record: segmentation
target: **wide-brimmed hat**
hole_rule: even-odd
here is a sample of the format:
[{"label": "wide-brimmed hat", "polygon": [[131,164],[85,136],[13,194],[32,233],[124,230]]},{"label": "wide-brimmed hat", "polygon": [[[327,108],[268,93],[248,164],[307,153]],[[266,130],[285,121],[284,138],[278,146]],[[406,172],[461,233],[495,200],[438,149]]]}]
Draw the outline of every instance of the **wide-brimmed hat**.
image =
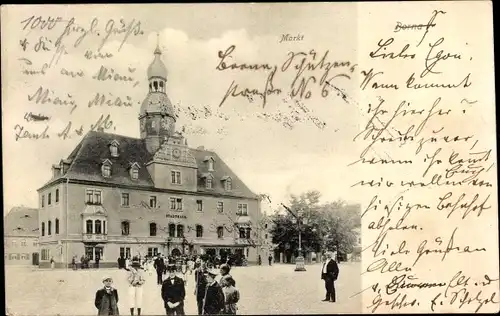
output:
[{"label": "wide-brimmed hat", "polygon": [[219,271],[213,268],[209,268],[211,269],[207,269],[204,273],[210,275],[214,277],[215,276],[219,274]]},{"label": "wide-brimmed hat", "polygon": [[176,272],[176,265],[174,264],[169,264],[166,266],[166,270],[169,272]]}]

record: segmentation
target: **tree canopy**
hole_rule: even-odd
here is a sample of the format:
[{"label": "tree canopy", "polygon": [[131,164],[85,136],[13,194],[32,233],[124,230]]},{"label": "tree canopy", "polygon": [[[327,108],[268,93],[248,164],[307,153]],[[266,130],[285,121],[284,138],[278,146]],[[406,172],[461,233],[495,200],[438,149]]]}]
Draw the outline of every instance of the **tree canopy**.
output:
[{"label": "tree canopy", "polygon": [[294,219],[296,217],[289,213],[302,214],[300,218],[307,219],[305,223],[301,225],[302,237],[302,248],[305,252],[337,249],[340,253],[351,253],[357,241],[358,237],[354,229],[361,226],[360,205],[348,204],[341,200],[333,202],[320,203],[321,194],[317,191],[309,191],[298,196],[292,195],[288,205],[283,205],[290,210],[285,213],[276,211],[272,218],[274,225],[271,231],[273,239],[273,243],[278,244],[278,249],[284,251],[289,249],[293,251],[297,250],[299,245],[298,235],[299,226]]}]

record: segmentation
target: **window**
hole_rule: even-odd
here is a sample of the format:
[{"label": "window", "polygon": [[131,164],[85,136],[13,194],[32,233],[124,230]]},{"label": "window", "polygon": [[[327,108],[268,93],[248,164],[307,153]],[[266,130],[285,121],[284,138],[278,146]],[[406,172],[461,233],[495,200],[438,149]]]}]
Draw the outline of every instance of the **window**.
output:
[{"label": "window", "polygon": [[181,211],[182,209],[182,198],[170,198],[170,209],[172,210],[176,210]]},{"label": "window", "polygon": [[218,226],[220,227],[217,227],[217,234],[218,238],[223,238],[224,228],[222,226]]},{"label": "window", "polygon": [[156,196],[150,196],[150,202],[149,200],[150,204],[149,202],[151,208],[157,208],[157,200]]},{"label": "window", "polygon": [[50,250],[48,249],[41,249],[41,260],[49,260],[50,254]]},{"label": "window", "polygon": [[43,209],[45,202],[45,197],[43,194],[42,196],[41,199],[42,197],[41,202],[41,206]]},{"label": "window", "polygon": [[33,246],[36,247],[38,246],[38,241],[34,240],[33,242]]},{"label": "window", "polygon": [[156,127],[155,122],[156,121],[151,121],[151,128],[154,129],[155,129],[155,125]]},{"label": "window", "polygon": [[47,228],[48,235],[51,235],[52,231],[52,223],[49,219],[48,224],[48,230]]},{"label": "window", "polygon": [[27,246],[26,241],[26,239],[22,239],[21,242],[21,246]]},{"label": "window", "polygon": [[198,212],[202,212],[203,210],[203,202],[204,201],[200,200],[195,201],[197,202],[197,210]]},{"label": "window", "polygon": [[212,189],[213,187],[213,179],[211,177],[207,177],[206,180],[206,188],[208,189]]},{"label": "window", "polygon": [[228,191],[232,190],[232,182],[231,178],[229,178],[227,179],[226,180],[224,184],[225,186],[225,190]]},{"label": "window", "polygon": [[94,260],[94,247],[88,246],[86,246],[85,249],[85,253],[86,257],[90,260]]},{"label": "window", "polygon": [[93,234],[93,221],[89,219],[89,220],[86,221],[86,233],[89,234]]},{"label": "window", "polygon": [[130,172],[131,177],[133,180],[137,180],[139,176],[139,171],[137,167],[132,167]]},{"label": "window", "polygon": [[48,205],[51,205],[51,193],[48,193],[48,202],[47,200]]},{"label": "window", "polygon": [[245,229],[243,228],[239,228],[239,238],[245,238]]},{"label": "window", "polygon": [[104,164],[102,167],[102,175],[105,177],[110,177],[111,175],[111,166],[108,164]]},{"label": "window", "polygon": [[218,213],[222,213],[224,212],[224,208],[223,205],[224,205],[222,201],[218,201],[220,202],[217,202],[217,209]]},{"label": "window", "polygon": [[208,161],[208,171],[212,172],[213,170],[214,172],[214,161],[211,157]]},{"label": "window", "polygon": [[171,180],[172,184],[181,184],[181,173],[178,171],[171,171]]},{"label": "window", "polygon": [[41,236],[45,236],[45,224],[43,221],[41,224]]},{"label": "window", "polygon": [[103,258],[103,247],[95,247],[94,249],[96,258],[99,258],[101,261]]},{"label": "window", "polygon": [[156,236],[157,234],[157,227],[156,223],[150,223],[149,226],[149,235],[152,236]]},{"label": "window", "polygon": [[158,253],[158,248],[148,248],[148,256],[151,257],[156,256]]},{"label": "window", "polygon": [[94,204],[98,205],[102,204],[102,192],[101,190],[91,189],[87,189],[86,192],[86,203],[89,204]]},{"label": "window", "polygon": [[265,234],[265,239],[269,238],[268,237],[268,234]]},{"label": "window", "polygon": [[245,235],[246,239],[250,239],[251,237],[251,228],[246,228],[246,237]]},{"label": "window", "polygon": [[12,240],[12,246],[15,247],[17,246],[17,241],[16,240]]},{"label": "window", "polygon": [[122,221],[121,224],[122,235],[129,235],[130,231],[128,230],[130,230],[130,226],[129,222],[125,221]]},{"label": "window", "polygon": [[56,189],[55,194],[55,202],[58,203],[59,201],[59,189]]},{"label": "window", "polygon": [[200,225],[196,225],[196,237],[200,238],[203,237],[203,227]]},{"label": "window", "polygon": [[56,219],[55,222],[55,234],[59,234],[59,219]]},{"label": "window", "polygon": [[106,222],[107,221],[103,220],[103,229],[102,230],[103,234],[104,234],[108,233],[106,231]]},{"label": "window", "polygon": [[265,224],[265,229],[269,228],[268,227],[268,224]]},{"label": "window", "polygon": [[118,157],[118,147],[116,143],[114,143],[110,145],[110,152],[112,157]]},{"label": "window", "polygon": [[175,235],[176,225],[174,224],[169,224],[169,237],[175,237]]},{"label": "window", "polygon": [[248,211],[247,204],[238,204],[238,211],[237,215],[245,216],[248,215]]},{"label": "window", "polygon": [[122,193],[121,198],[121,205],[124,206],[129,206],[129,193]]},{"label": "window", "polygon": [[102,234],[102,231],[101,220],[95,220],[95,234]]},{"label": "window", "polygon": [[177,224],[177,237],[180,238],[184,237],[184,226],[179,224],[178,226]]},{"label": "window", "polygon": [[120,247],[120,257],[123,258],[129,258],[131,253],[130,248],[128,247]]}]

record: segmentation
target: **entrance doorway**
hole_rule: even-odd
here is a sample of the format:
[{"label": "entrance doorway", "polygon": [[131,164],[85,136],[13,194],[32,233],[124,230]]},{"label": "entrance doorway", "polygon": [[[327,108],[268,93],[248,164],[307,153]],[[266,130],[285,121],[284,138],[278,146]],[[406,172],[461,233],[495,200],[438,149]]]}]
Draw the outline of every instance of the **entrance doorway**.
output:
[{"label": "entrance doorway", "polygon": [[39,265],[39,253],[35,252],[36,253],[32,253],[32,264],[35,265]]},{"label": "entrance doorway", "polygon": [[181,255],[181,251],[177,248],[174,248],[171,253],[172,256],[176,257]]}]

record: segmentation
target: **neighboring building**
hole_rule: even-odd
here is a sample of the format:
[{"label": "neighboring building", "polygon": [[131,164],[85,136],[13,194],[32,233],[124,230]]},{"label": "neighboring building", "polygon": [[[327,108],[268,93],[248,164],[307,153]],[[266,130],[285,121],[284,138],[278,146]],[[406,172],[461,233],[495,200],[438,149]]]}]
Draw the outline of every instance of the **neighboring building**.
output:
[{"label": "neighboring building", "polygon": [[30,265],[38,263],[39,255],[39,243],[38,238],[39,234],[38,229],[38,209],[22,207],[14,207],[4,218],[4,259],[5,265]]},{"label": "neighboring building", "polygon": [[202,147],[195,149],[189,148],[183,136],[175,131],[176,116],[172,105],[166,93],[167,71],[161,59],[161,52],[157,46],[154,53],[155,57],[147,72],[149,81],[149,93],[142,104],[139,115],[140,139],[96,131],[89,132],[68,157],[52,167],[53,177],[38,190],[40,207],[39,225],[40,229],[41,266],[48,266],[50,258],[54,257],[57,267],[70,263],[73,256],[79,258],[85,254],[93,261],[99,255],[102,266],[116,265],[119,256],[166,254],[224,254],[228,252],[244,254],[250,262],[256,262],[260,246],[249,240],[259,231],[258,223],[260,219],[260,200],[224,162],[215,152],[206,150]]}]

